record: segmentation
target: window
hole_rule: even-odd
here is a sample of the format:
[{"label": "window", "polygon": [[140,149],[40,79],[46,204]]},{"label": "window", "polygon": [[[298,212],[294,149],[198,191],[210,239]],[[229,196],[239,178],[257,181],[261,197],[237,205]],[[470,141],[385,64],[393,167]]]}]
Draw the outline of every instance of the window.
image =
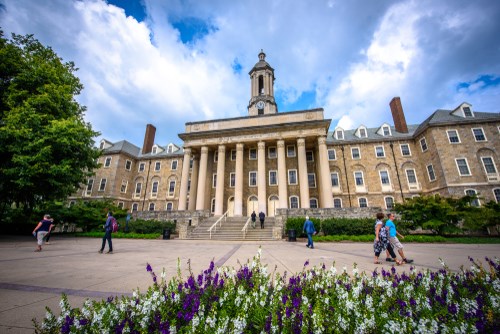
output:
[{"label": "window", "polygon": [[360,153],[359,148],[355,147],[356,148],[351,148],[352,159],[360,159]]},{"label": "window", "polygon": [[427,145],[425,137],[421,139],[420,138],[420,143],[422,151],[423,152],[427,151]]},{"label": "window", "polygon": [[214,213],[215,211],[215,198],[212,198],[211,203],[211,212]]},{"label": "window", "polygon": [[436,179],[435,173],[433,167],[433,165],[431,164],[429,165],[427,165],[427,170],[430,182],[431,181],[435,181]]},{"label": "window", "polygon": [[497,188],[493,190],[494,196],[497,203],[500,203],[500,188]]},{"label": "window", "polygon": [[359,137],[361,138],[365,138],[367,137],[367,133],[365,128],[360,128],[359,131]]},{"label": "window", "polygon": [[314,160],[314,156],[313,151],[306,151],[306,161],[311,162],[315,161]]},{"label": "window", "polygon": [[118,202],[118,207],[121,209],[123,209],[124,205],[124,203],[122,202]]},{"label": "window", "polygon": [[364,208],[368,207],[367,200],[368,199],[361,197],[363,198],[358,198],[359,207],[362,208]]},{"label": "window", "polygon": [[333,200],[334,208],[342,208],[342,200],[339,198],[334,198]]},{"label": "window", "polygon": [[335,149],[329,149],[328,152],[328,160],[336,160],[336,153]]},{"label": "window", "polygon": [[394,208],[394,198],[392,197],[385,197],[385,201],[386,209],[391,210]]},{"label": "window", "polygon": [[481,158],[486,172],[488,174],[496,174],[497,172],[496,167],[492,158],[493,157],[483,157]]},{"label": "window", "polygon": [[269,159],[274,159],[278,156],[277,155],[276,147],[269,147],[268,150],[268,155]]},{"label": "window", "polygon": [[270,170],[269,173],[269,184],[270,186],[279,184],[278,183],[277,176],[277,171],[275,170]]},{"label": "window", "polygon": [[132,162],[130,160],[126,160],[125,166],[126,170],[130,171],[131,169]]},{"label": "window", "polygon": [[295,150],[295,146],[293,145],[288,145],[287,148],[287,157],[295,157],[296,155]]},{"label": "window", "polygon": [[339,187],[339,178],[338,173],[334,172],[335,173],[331,173],[331,183],[332,187]]},{"label": "window", "polygon": [[194,160],[192,157],[190,160],[190,167],[188,168],[192,169],[193,167]]},{"label": "window", "polygon": [[230,173],[230,179],[229,186],[231,187],[235,187],[235,173],[231,172],[233,173]]},{"label": "window", "polygon": [[410,148],[408,144],[401,144],[400,147],[402,156],[411,156]]},{"label": "window", "polygon": [[154,211],[155,209],[155,203],[149,203],[149,211]]},{"label": "window", "polygon": [[480,205],[479,199],[477,198],[477,194],[476,190],[472,189],[466,189],[465,192],[466,195],[469,196],[473,197],[473,198],[470,203],[470,205],[475,207],[479,207]]},{"label": "window", "polygon": [[296,185],[297,183],[297,170],[293,169],[294,170],[288,170],[288,184],[291,185]]},{"label": "window", "polygon": [[160,171],[161,167],[161,162],[155,162],[155,169],[153,170],[157,171]]},{"label": "window", "polygon": [[460,143],[460,138],[459,140],[458,132],[455,130],[449,130],[447,131],[449,142],[452,143]]},{"label": "window", "polygon": [[187,191],[189,192],[191,188],[191,178],[189,178],[188,181],[188,187]]},{"label": "window", "polygon": [[309,188],[315,188],[316,186],[316,184],[315,173],[308,173],[308,182]]},{"label": "window", "polygon": [[174,194],[176,182],[175,180],[171,180],[169,183],[169,189],[168,191],[170,196],[172,196]]},{"label": "window", "polygon": [[384,126],[382,127],[383,133],[383,135],[386,136],[391,136],[391,134],[390,127],[388,126]]},{"label": "window", "polygon": [[379,172],[380,176],[381,184],[384,185],[390,185],[390,182],[388,172],[385,170]]},{"label": "window", "polygon": [[177,170],[178,165],[178,161],[177,160],[173,160],[171,163],[171,169],[173,170]]},{"label": "window", "polygon": [[257,172],[255,171],[250,171],[249,174],[249,186],[257,186]]},{"label": "window", "polygon": [[291,196],[290,199],[290,208],[299,208],[299,201],[297,196]]},{"label": "window", "polygon": [[364,184],[363,173],[360,171],[356,171],[358,172],[354,172],[355,182],[356,186],[363,186]]},{"label": "window", "polygon": [[214,162],[217,162],[218,160],[218,151],[215,151],[214,154]]},{"label": "window", "polygon": [[235,161],[236,159],[236,150],[231,150],[230,159],[231,161]]},{"label": "window", "polygon": [[257,158],[257,150],[254,148],[250,149],[249,150],[249,160],[256,160]]},{"label": "window", "polygon": [[109,167],[111,163],[111,159],[113,158],[110,157],[106,157],[104,167]]},{"label": "window", "polygon": [[153,146],[152,149],[152,154],[156,154],[157,152],[157,146]]},{"label": "window", "polygon": [[124,180],[122,180],[122,182],[120,190],[121,193],[126,193],[127,188],[128,184],[128,181]]},{"label": "window", "polygon": [[166,207],[166,211],[172,211],[173,209],[173,203],[171,202],[167,202]]},{"label": "window", "polygon": [[410,184],[417,184],[417,180],[416,176],[415,171],[414,169],[406,169],[406,173],[409,185]]},{"label": "window", "polygon": [[137,171],[142,172],[145,170],[145,163],[140,163],[139,166],[139,170]]},{"label": "window", "polygon": [[344,134],[343,130],[338,130],[334,133],[336,134],[336,139],[341,140],[345,139],[344,138]]},{"label": "window", "polygon": [[378,158],[385,157],[385,153],[384,148],[383,146],[377,146],[375,147],[376,157]]},{"label": "window", "polygon": [[133,203],[132,207],[132,211],[135,212],[139,211],[138,210],[138,204],[137,203]]},{"label": "window", "polygon": [[217,184],[217,174],[214,173],[213,175],[212,182],[212,187],[215,188]]},{"label": "window", "polygon": [[482,141],[486,141],[486,137],[485,136],[482,128],[475,128],[473,129],[472,129],[474,137],[476,142]]},{"label": "window", "polygon": [[137,184],[136,182],[135,193],[135,197],[139,197],[141,193],[142,187],[142,183],[138,182]]},{"label": "window", "polygon": [[74,205],[77,203],[73,200],[69,202],[69,206],[70,208],[74,206]]},{"label": "window", "polygon": [[464,116],[467,117],[473,117],[473,115],[471,109],[468,107],[463,107]]},{"label": "window", "polygon": [[93,187],[94,179],[88,179],[87,189],[86,191],[87,195],[90,195]]},{"label": "window", "polygon": [[152,197],[156,197],[158,192],[158,186],[159,182],[157,181],[153,181],[152,185],[151,194]]},{"label": "window", "polygon": [[101,191],[104,191],[106,186],[107,179],[106,178],[102,178],[100,184],[99,189],[97,190]]},{"label": "window", "polygon": [[315,198],[311,198],[310,201],[310,208],[318,208],[318,200]]},{"label": "window", "polygon": [[465,158],[459,158],[461,159],[456,159],[456,161],[457,167],[461,176],[467,176],[471,175],[470,172],[467,161]]}]

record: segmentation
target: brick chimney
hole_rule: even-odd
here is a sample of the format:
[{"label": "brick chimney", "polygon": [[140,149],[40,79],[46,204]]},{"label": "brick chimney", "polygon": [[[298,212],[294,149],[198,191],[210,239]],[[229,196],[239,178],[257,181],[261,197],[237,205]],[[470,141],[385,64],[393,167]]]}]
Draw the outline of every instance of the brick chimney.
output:
[{"label": "brick chimney", "polygon": [[146,154],[151,152],[152,151],[152,147],[154,143],[156,128],[151,124],[147,124],[142,151],[142,154]]},{"label": "brick chimney", "polygon": [[395,97],[390,101],[390,106],[396,131],[402,133],[408,133],[407,123],[406,122],[405,117],[402,106],[401,101],[399,97]]}]

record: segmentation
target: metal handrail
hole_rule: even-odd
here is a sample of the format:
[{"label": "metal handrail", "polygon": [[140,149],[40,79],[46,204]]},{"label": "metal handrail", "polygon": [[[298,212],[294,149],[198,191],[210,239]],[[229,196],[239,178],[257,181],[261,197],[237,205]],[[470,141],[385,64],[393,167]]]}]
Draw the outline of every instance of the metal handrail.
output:
[{"label": "metal handrail", "polygon": [[209,231],[210,233],[210,240],[211,238],[212,229],[214,229],[215,228],[214,234],[216,232],[216,226],[219,222],[220,228],[222,225],[222,220],[223,218],[225,222],[226,221],[229,210],[228,210],[206,231]]},{"label": "metal handrail", "polygon": [[246,237],[246,235],[248,228],[248,226],[251,221],[251,217],[249,217],[246,222],[242,230],[243,235],[243,239],[247,238]]}]

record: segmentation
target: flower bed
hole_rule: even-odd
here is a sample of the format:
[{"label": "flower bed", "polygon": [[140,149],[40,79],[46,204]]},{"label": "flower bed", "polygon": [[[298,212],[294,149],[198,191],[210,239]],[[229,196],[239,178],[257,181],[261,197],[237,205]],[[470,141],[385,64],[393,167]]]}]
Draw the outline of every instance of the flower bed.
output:
[{"label": "flower bed", "polygon": [[355,264],[351,274],[344,268],[338,272],[334,265],[330,269],[325,266],[309,268],[308,261],[304,265],[304,269],[296,275],[290,276],[269,272],[267,266],[260,263],[260,250],[252,260],[237,269],[224,267],[215,269],[213,261],[208,268],[198,275],[190,274],[186,281],[181,279],[180,268],[176,277],[166,281],[164,270],[159,279],[148,263],[146,270],[152,274],[153,283],[146,293],[135,291],[132,297],[111,298],[101,301],[86,301],[81,309],[71,308],[65,295],[60,302],[61,312],[57,317],[49,308],[41,324],[35,321],[36,333],[395,333],[463,333],[486,332],[491,333],[500,331],[500,259],[486,259],[485,266],[471,259],[471,268],[457,273],[452,272],[443,264],[442,270],[418,272],[411,266],[408,272],[399,273],[395,268],[367,273],[359,273]]}]

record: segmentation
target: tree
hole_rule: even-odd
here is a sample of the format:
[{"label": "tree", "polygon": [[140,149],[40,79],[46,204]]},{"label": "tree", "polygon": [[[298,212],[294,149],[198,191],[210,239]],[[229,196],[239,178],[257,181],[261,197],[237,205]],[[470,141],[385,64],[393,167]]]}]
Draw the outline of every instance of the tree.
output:
[{"label": "tree", "polygon": [[77,103],[74,97],[82,91],[83,86],[74,74],[77,70],[73,62],[63,62],[51,48],[44,46],[31,35],[24,36],[12,34],[12,40],[7,40],[0,30],[0,143],[0,213],[14,204],[30,212],[40,202],[66,198],[81,185],[97,166],[96,161],[100,154],[99,150],[94,147],[94,137],[98,135],[83,118],[86,108]]}]

